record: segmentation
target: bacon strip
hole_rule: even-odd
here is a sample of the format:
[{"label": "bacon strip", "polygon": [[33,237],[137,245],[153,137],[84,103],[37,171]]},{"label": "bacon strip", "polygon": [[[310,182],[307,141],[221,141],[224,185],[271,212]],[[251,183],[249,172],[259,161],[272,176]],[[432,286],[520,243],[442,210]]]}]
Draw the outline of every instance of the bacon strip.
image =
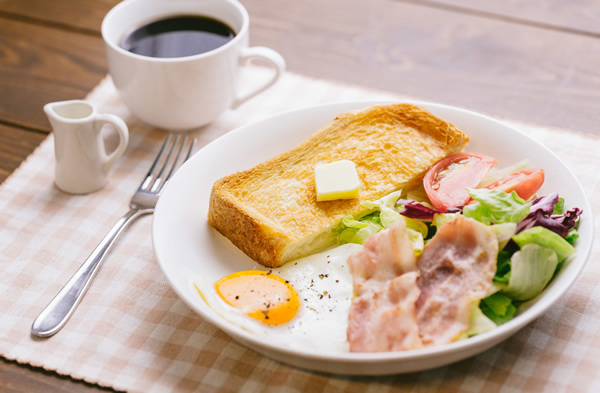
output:
[{"label": "bacon strip", "polygon": [[353,278],[354,291],[356,295],[360,295],[367,291],[378,289],[388,281],[404,273],[417,270],[416,259],[406,228],[404,220],[400,219],[389,228],[371,236],[365,243],[362,249],[351,255],[347,262]]},{"label": "bacon strip", "polygon": [[489,227],[478,222],[459,217],[443,225],[425,247],[417,263],[419,274],[418,285],[421,291],[420,296],[416,303],[419,330],[424,346],[437,345],[452,342],[469,327],[470,304],[485,297],[491,288],[496,268],[498,245],[495,235]]},{"label": "bacon strip", "polygon": [[348,339],[351,352],[375,352],[404,350],[422,347],[416,320],[415,303],[420,293],[417,283],[416,258],[406,230],[405,222],[402,218],[389,228],[370,237],[365,243],[362,249],[351,255],[347,261],[353,278],[355,295],[353,299],[349,315]]},{"label": "bacon strip", "polygon": [[420,337],[416,317],[415,303],[420,293],[417,283],[417,272],[409,272],[388,281],[375,292],[367,292],[353,299],[350,311],[349,324],[347,334],[351,352],[380,352],[406,350],[419,348],[423,346]]}]

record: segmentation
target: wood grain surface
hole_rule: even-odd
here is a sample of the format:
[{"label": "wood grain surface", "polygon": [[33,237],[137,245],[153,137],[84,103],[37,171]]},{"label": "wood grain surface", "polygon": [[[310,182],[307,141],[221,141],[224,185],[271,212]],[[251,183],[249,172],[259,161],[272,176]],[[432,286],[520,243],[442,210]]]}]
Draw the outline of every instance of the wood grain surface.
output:
[{"label": "wood grain surface", "polygon": [[384,11],[375,6],[364,9],[362,0],[346,0],[343,10],[331,2],[315,2],[313,7],[306,7],[304,2],[295,2],[285,9],[274,5],[262,8],[267,1],[246,3],[252,19],[251,43],[276,48],[286,59],[289,70],[320,77],[367,85],[408,95],[414,97],[468,108],[496,116],[593,133],[598,133],[600,89],[597,70],[600,60],[600,39],[566,33],[495,19],[398,1],[381,1]]},{"label": "wood grain surface", "polygon": [[48,102],[84,97],[89,91],[106,73],[106,64],[102,39],[98,37],[75,33],[41,25],[33,25],[27,22],[16,20],[2,20],[0,27],[1,33],[0,50],[3,54],[2,71],[0,75],[0,84],[3,94],[0,95],[0,121],[41,130],[49,131],[49,125],[42,110],[43,105]]},{"label": "wood grain surface", "polygon": [[600,36],[600,9],[596,0],[561,1],[537,0],[515,0],[493,1],[467,0],[398,0],[415,3],[434,8],[441,8],[461,13],[466,13],[483,17],[510,21],[514,23],[525,24],[533,26],[595,37]]},{"label": "wood grain surface", "polygon": [[[495,116],[600,135],[600,6],[596,0],[539,0],[342,0],[285,2],[274,0],[242,0],[251,17],[251,44],[271,47],[283,55],[290,71],[320,78],[329,79],[397,92],[417,98],[465,107]],[[107,72],[100,28],[103,16],[118,0],[73,1],[69,0],[0,0],[0,182],[4,181],[51,131],[42,109],[46,102],[84,97]],[[0,392],[86,392],[111,391],[44,370],[3,359],[0,363]]]}]

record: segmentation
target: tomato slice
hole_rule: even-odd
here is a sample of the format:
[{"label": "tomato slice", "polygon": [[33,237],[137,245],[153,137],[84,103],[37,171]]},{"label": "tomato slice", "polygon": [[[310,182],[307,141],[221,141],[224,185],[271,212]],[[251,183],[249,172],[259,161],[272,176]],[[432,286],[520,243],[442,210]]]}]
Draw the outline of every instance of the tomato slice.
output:
[{"label": "tomato slice", "polygon": [[545,179],[545,174],[543,169],[539,168],[533,168],[514,173],[503,178],[494,183],[490,184],[485,188],[500,190],[507,192],[515,191],[519,197],[527,200],[534,196],[541,187]]},{"label": "tomato slice", "polygon": [[470,196],[465,188],[475,188],[486,174],[497,162],[494,158],[483,154],[473,153],[459,153],[446,157],[435,164],[429,169],[424,178],[424,188],[433,206],[442,211],[455,206],[464,205],[469,201]]}]

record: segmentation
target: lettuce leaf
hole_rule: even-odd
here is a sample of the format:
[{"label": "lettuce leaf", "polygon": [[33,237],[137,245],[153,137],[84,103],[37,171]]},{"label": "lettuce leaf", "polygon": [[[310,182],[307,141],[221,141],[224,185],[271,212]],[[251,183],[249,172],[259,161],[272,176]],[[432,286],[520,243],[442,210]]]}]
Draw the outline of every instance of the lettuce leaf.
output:
[{"label": "lettuce leaf", "polygon": [[362,244],[372,235],[380,231],[383,228],[373,223],[369,223],[366,227],[359,229],[352,228],[344,231],[338,235],[338,240],[339,244],[349,243]]},{"label": "lettuce leaf", "polygon": [[499,246],[499,250],[502,250],[508,243],[512,237],[515,233],[517,228],[517,224],[512,222],[504,223],[490,226],[490,228],[494,233],[498,241]]},{"label": "lettuce leaf", "polygon": [[546,248],[534,243],[526,244],[511,257],[511,269],[510,276],[507,287],[500,292],[513,300],[523,301],[531,299],[539,295],[549,282],[553,276],[558,264],[558,259],[556,254],[553,250]]},{"label": "lettuce leaf", "polygon": [[561,262],[570,255],[576,252],[575,248],[567,241],[559,235],[544,227],[538,226],[533,227],[525,230],[517,234],[512,237],[513,241],[522,249],[524,245],[532,243],[538,244],[540,246],[553,250],[556,254],[558,258],[558,262]]},{"label": "lettuce leaf", "polygon": [[556,215],[560,215],[564,213],[564,198],[561,198],[559,197],[556,203],[553,208],[553,210],[551,213],[551,214]]},{"label": "lettuce leaf", "polygon": [[379,210],[380,214],[380,221],[384,228],[388,228],[396,221],[402,217],[399,212],[395,210],[395,204],[401,195],[401,191],[396,191],[376,201],[368,201],[360,202],[363,206],[371,210]]},{"label": "lettuce leaf", "polygon": [[465,206],[463,210],[463,215],[468,218],[471,218],[488,225],[493,223],[498,224],[511,222],[516,223],[520,221],[528,215],[530,207],[527,203],[514,192],[508,193],[499,190],[477,189],[466,188],[476,203]]},{"label": "lettuce leaf", "polygon": [[498,253],[497,264],[497,269],[493,281],[498,284],[503,285],[507,285],[509,281],[511,272],[511,257],[514,253],[510,251],[501,251]]},{"label": "lettuce leaf", "polygon": [[494,329],[498,326],[480,310],[479,301],[475,301],[471,303],[471,311],[469,321],[469,326],[467,330],[460,335],[459,340],[474,336]]},{"label": "lettuce leaf", "polygon": [[365,216],[358,220],[354,219],[351,215],[345,217],[342,222],[334,231],[338,236],[338,244],[352,243],[363,244],[369,236],[380,231],[383,227],[380,220],[379,212],[375,212]]},{"label": "lettuce leaf", "polygon": [[419,220],[403,217],[404,218],[407,229],[410,230],[414,231],[420,234],[422,238],[426,238],[428,234],[428,229],[427,225],[423,222]]},{"label": "lettuce leaf", "polygon": [[484,315],[494,322],[497,326],[507,322],[512,319],[513,319],[516,313],[516,308],[511,299],[500,293],[495,293],[483,299],[480,304],[480,308]]},{"label": "lettuce leaf", "polygon": [[565,237],[565,239],[569,244],[573,245],[576,240],[579,236],[576,229],[571,229]]},{"label": "lettuce leaf", "polygon": [[460,214],[462,213],[437,213],[433,215],[432,225],[434,226],[438,228],[439,228],[446,223],[462,215]]},{"label": "lettuce leaf", "polygon": [[340,225],[333,231],[338,234],[338,244],[350,243],[363,244],[372,235],[383,229],[388,228],[395,222],[400,219],[404,219],[406,226],[408,235],[416,255],[420,255],[424,246],[424,240],[427,236],[428,232],[428,228],[426,224],[419,220],[403,217],[395,208],[395,204],[400,196],[401,191],[397,191],[377,201],[367,201],[360,203],[365,207],[373,212],[358,219],[351,216],[345,217]]}]

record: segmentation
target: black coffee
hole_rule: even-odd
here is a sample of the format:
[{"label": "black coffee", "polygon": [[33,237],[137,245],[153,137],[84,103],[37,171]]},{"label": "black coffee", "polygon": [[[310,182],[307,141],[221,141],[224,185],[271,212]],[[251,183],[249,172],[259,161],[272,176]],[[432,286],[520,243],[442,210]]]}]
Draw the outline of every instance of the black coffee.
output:
[{"label": "black coffee", "polygon": [[190,56],[207,52],[215,49],[227,43],[235,37],[235,33],[229,26],[222,22],[212,18],[201,16],[175,16],[153,22],[138,28],[123,38],[120,46],[124,49],[133,53],[150,57],[171,58]]}]

